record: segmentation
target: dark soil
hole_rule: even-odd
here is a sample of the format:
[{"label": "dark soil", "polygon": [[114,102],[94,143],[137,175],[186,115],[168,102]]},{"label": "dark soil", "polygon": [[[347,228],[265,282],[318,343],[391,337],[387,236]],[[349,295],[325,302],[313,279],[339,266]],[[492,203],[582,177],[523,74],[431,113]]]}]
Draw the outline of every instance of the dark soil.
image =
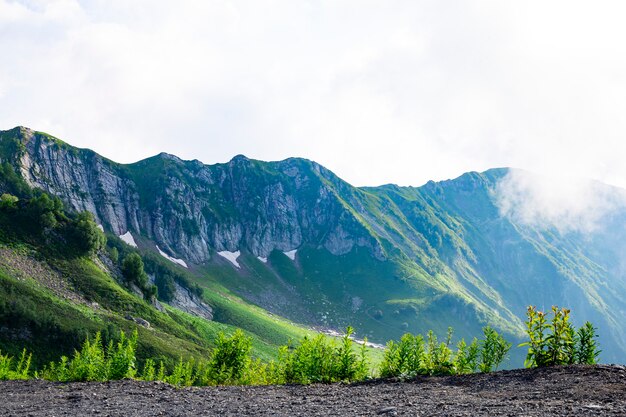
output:
[{"label": "dark soil", "polygon": [[239,387],[195,388],[177,389],[163,383],[147,383],[128,380],[104,383],[53,383],[36,380],[0,382],[0,416],[161,416],[355,416],[368,415],[449,416],[626,416],[626,368],[622,366],[574,366],[547,369],[518,370],[453,377],[435,377],[421,378],[408,382],[381,380],[351,385],[340,384],[303,386]]}]

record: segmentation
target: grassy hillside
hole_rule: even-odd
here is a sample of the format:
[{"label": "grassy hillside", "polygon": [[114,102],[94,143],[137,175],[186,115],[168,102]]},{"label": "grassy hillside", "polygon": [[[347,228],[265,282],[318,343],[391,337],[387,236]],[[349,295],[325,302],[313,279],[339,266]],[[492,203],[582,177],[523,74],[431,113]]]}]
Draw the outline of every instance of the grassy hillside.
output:
[{"label": "grassy hillside", "polygon": [[[105,340],[116,337],[122,329],[129,335],[135,328],[140,332],[139,359],[151,358],[171,365],[180,357],[207,358],[219,331],[231,335],[236,328],[242,328],[253,340],[253,356],[266,360],[276,357],[278,346],[305,334],[306,330],[248,304],[218,287],[198,291],[214,309],[216,321],[210,321],[184,313],[165,305],[163,312],[155,308],[155,301],[134,290],[117,275],[114,265],[102,247],[94,252],[81,253],[65,231],[72,229],[79,216],[65,212],[59,202],[41,210],[38,205],[41,198],[10,198],[5,193],[0,204],[0,351],[14,355],[27,345],[32,350],[39,366],[62,355],[69,355],[90,335],[101,332]],[[160,264],[161,270],[178,273],[160,259],[152,257],[152,263]],[[92,233],[101,233],[91,224]],[[44,217],[47,224],[39,223]]]}]

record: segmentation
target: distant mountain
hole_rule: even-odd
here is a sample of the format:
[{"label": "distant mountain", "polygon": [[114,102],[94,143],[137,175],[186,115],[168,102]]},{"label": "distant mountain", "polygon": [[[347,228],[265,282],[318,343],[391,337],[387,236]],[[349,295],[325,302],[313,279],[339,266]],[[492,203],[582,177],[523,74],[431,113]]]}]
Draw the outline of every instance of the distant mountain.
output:
[{"label": "distant mountain", "polygon": [[[454,180],[428,183],[421,187],[400,187],[393,185],[360,188],[352,186],[315,162],[297,158],[276,162],[261,162],[239,155],[226,164],[207,165],[162,154],[128,165],[115,163],[89,150],[75,148],[49,135],[22,127],[0,132],[0,158],[31,187],[40,188],[59,197],[74,210],[90,210],[105,230],[142,249],[168,258],[176,268],[185,269],[200,286],[222,285],[245,299],[273,313],[310,326],[337,329],[350,324],[373,341],[382,342],[408,331],[421,332],[433,328],[443,336],[449,324],[462,336],[478,335],[482,326],[489,323],[516,340],[523,336],[523,321],[527,304],[547,308],[554,304],[572,308],[575,320],[589,320],[599,327],[604,360],[626,362],[626,272],[624,268],[626,209],[617,208],[598,229],[589,232],[571,231],[529,223],[503,213],[497,187],[517,170],[501,169],[467,173]],[[607,193],[622,193],[619,189],[603,186]]]}]

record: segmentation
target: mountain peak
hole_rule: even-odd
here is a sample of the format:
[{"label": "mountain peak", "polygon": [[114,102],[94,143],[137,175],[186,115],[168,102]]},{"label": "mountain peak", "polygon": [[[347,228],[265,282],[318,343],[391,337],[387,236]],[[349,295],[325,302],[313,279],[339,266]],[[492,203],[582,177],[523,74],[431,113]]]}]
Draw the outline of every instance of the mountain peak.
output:
[{"label": "mountain peak", "polygon": [[165,152],[162,152],[157,155],[158,158],[169,160],[176,162],[182,162],[182,158],[181,160],[178,156]]},{"label": "mountain peak", "polygon": [[17,126],[11,129],[3,131],[0,131],[0,136],[4,137],[7,135],[15,138],[21,141],[27,140],[31,138],[36,132],[29,128],[24,126]]},{"label": "mountain peak", "polygon": [[250,161],[250,159],[249,158],[242,154],[237,154],[239,155],[235,155],[230,161],[230,163],[238,163]]}]

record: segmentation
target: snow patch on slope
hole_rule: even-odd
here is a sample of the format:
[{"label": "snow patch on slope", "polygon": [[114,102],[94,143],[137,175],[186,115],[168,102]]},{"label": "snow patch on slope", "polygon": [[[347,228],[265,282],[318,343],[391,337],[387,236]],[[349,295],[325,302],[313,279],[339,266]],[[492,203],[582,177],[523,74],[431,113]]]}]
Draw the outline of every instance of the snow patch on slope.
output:
[{"label": "snow patch on slope", "polygon": [[240,251],[231,252],[229,251],[221,251],[217,254],[223,257],[233,264],[235,267],[240,268],[240,266],[238,262],[237,263],[237,259],[240,255]]},{"label": "snow patch on slope", "polygon": [[99,224],[97,226],[98,230],[99,228],[103,233],[104,231],[103,225]]},{"label": "snow patch on slope", "polygon": [[265,257],[258,256],[257,259],[261,261],[263,263],[267,263],[268,259],[269,258]]},{"label": "snow patch on slope", "polygon": [[282,252],[293,261],[295,261],[296,253],[297,253],[297,249],[296,249],[286,252]]},{"label": "snow patch on slope", "polygon": [[133,247],[137,247],[137,245],[130,231],[128,231],[124,234],[119,236],[119,238],[129,245]]},{"label": "snow patch on slope", "polygon": [[181,259],[174,258],[170,256],[165,253],[156,245],[156,247],[160,255],[174,263],[178,264],[186,268],[188,268],[188,267],[185,261]]}]

